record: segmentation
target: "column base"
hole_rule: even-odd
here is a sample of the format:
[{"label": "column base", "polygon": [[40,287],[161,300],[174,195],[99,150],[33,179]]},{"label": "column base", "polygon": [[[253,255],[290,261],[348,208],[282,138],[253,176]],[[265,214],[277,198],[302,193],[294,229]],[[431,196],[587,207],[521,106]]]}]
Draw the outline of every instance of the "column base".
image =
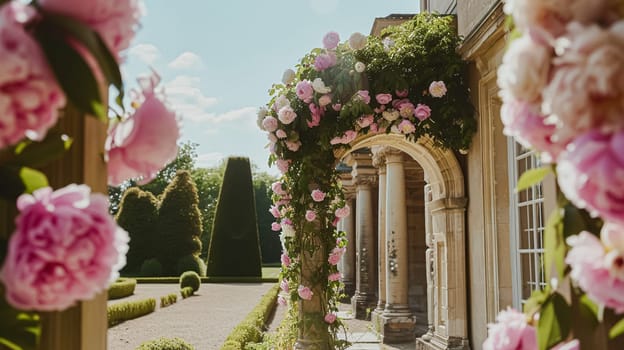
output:
[{"label": "column base", "polygon": [[453,337],[445,338],[435,334],[433,334],[429,331],[424,335],[416,339],[416,350],[470,350],[469,342],[468,339]]},{"label": "column base", "polygon": [[416,317],[410,312],[408,308],[399,308],[397,309],[387,309],[378,317],[379,327],[379,331],[382,343],[387,344],[410,342],[414,341],[416,334]]},{"label": "column base", "polygon": [[376,305],[376,301],[373,295],[368,294],[356,291],[354,296],[351,299],[352,310],[353,316],[357,319],[366,320],[370,320],[371,314],[374,309]]},{"label": "column base", "polygon": [[371,314],[371,321],[373,328],[373,329],[377,334],[381,334],[382,332],[383,324],[382,320],[383,308],[376,308]]}]

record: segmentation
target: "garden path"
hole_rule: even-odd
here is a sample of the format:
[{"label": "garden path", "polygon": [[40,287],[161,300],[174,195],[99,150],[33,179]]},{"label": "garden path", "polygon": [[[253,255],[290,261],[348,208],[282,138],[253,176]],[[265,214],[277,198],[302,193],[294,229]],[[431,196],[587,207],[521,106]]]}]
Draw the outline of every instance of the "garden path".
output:
[{"label": "garden path", "polygon": [[[254,284],[248,283],[211,283],[201,285],[195,296],[183,300],[179,297],[178,302],[168,307],[160,309],[157,305],[157,310],[153,313],[136,319],[127,321],[109,329],[108,334],[108,350],[133,350],[143,342],[163,337],[180,337],[198,349],[206,350],[219,349],[233,328],[255,307],[262,297],[275,283]],[[138,284],[132,299],[138,299],[154,297],[159,305],[160,297],[172,293],[179,293],[179,286],[175,284]],[[126,298],[109,302],[114,303],[131,299]]]}]

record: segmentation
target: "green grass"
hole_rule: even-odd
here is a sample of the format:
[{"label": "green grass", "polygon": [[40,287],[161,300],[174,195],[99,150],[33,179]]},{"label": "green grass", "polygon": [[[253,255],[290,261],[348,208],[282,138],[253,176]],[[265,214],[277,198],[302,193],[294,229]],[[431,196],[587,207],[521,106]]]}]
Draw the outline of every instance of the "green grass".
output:
[{"label": "green grass", "polygon": [[271,266],[263,266],[262,269],[262,277],[265,278],[278,278],[280,273],[281,265],[275,267]]}]

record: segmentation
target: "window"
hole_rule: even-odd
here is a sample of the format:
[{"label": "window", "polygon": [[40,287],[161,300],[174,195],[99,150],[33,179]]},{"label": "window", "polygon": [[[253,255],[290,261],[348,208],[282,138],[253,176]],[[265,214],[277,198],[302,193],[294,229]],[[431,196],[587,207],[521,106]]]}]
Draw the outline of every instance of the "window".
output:
[{"label": "window", "polygon": [[543,238],[545,222],[544,211],[543,185],[541,183],[515,194],[515,189],[519,176],[526,171],[541,166],[539,158],[534,151],[527,149],[510,138],[509,143],[510,156],[509,156],[510,195],[511,225],[510,229],[511,239],[514,307],[521,310],[524,303],[530,296],[533,291],[544,289],[546,285],[543,258]]}]

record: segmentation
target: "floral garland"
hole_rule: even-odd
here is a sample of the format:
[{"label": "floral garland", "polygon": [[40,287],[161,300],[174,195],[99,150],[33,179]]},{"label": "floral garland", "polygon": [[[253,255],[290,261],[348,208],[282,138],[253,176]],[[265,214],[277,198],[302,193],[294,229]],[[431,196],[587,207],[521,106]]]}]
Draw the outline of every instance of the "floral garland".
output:
[{"label": "floral garland", "polygon": [[[87,185],[71,184],[55,191],[47,185],[47,177],[37,169],[60,157],[71,145],[70,136],[50,131],[57,123],[60,110],[70,104],[84,114],[96,117],[108,124],[107,102],[101,99],[111,85],[117,89],[117,118],[111,122],[104,156],[108,163],[108,183],[115,185],[133,177],[147,182],[168,162],[175,158],[179,129],[177,115],[167,107],[164,96],[156,87],[159,81],[158,75],[139,80],[142,91],[132,93],[134,112],[127,113],[122,103],[124,90],[119,65],[138,27],[142,5],[141,0],[97,0],[85,1],[63,0],[39,0],[26,5],[21,1],[0,1],[0,99],[2,107],[0,118],[0,171],[3,180],[0,186],[0,198],[16,202],[19,213],[0,272],[0,277],[8,303],[18,309],[29,311],[63,310],[82,300],[88,300],[107,288],[125,262],[128,237],[109,214],[107,196],[93,193]],[[26,322],[24,315],[12,311],[17,318],[0,320],[0,342],[20,349],[24,333],[34,332],[30,321]]]},{"label": "floral garland", "polygon": [[[467,149],[475,129],[475,122],[464,81],[465,65],[455,51],[460,41],[452,28],[451,18],[422,14],[398,28],[386,30],[384,40],[354,33],[346,43],[341,43],[337,32],[328,32],[323,39],[323,48],[316,48],[301,59],[296,71],[286,70],[281,83],[274,85],[270,92],[272,97],[266,108],[261,108],[258,117],[258,126],[269,134],[270,163],[275,163],[284,176],[272,186],[274,205],[270,210],[276,220],[271,228],[279,232],[283,247],[281,281],[282,289],[290,298],[279,297],[279,302],[292,307],[318,298],[323,312],[315,314],[300,314],[298,329],[329,329],[327,344],[330,348],[344,348],[345,343],[338,341],[336,335],[342,324],[336,317],[337,303],[343,287],[337,265],[347,246],[344,232],[335,230],[339,220],[349,215],[350,209],[346,204],[336,168],[335,152],[349,147],[359,134],[396,133],[414,141],[425,135],[432,138],[437,146],[460,150]],[[323,261],[313,273],[305,272],[304,260],[309,260],[321,256]],[[436,55],[444,55],[448,65],[442,64]],[[429,35],[414,35],[427,29]]]},{"label": "floral garland", "polygon": [[[561,193],[558,210],[552,214],[545,232],[545,271],[549,284],[543,292],[536,293],[527,303],[526,316],[515,310],[502,311],[498,318],[499,324],[491,325],[484,349],[575,349],[594,346],[597,339],[621,339],[624,329],[624,162],[622,155],[624,147],[624,85],[621,80],[624,73],[624,3],[620,1],[598,0],[556,1],[508,0],[504,9],[512,18],[521,36],[510,44],[497,75],[503,103],[501,114],[505,134],[512,136],[524,146],[536,150],[548,166],[523,176],[526,187],[539,182],[544,175],[554,168]],[[578,325],[603,323],[608,331],[598,334],[595,328]],[[587,312],[578,312],[579,304],[585,306]]]}]

